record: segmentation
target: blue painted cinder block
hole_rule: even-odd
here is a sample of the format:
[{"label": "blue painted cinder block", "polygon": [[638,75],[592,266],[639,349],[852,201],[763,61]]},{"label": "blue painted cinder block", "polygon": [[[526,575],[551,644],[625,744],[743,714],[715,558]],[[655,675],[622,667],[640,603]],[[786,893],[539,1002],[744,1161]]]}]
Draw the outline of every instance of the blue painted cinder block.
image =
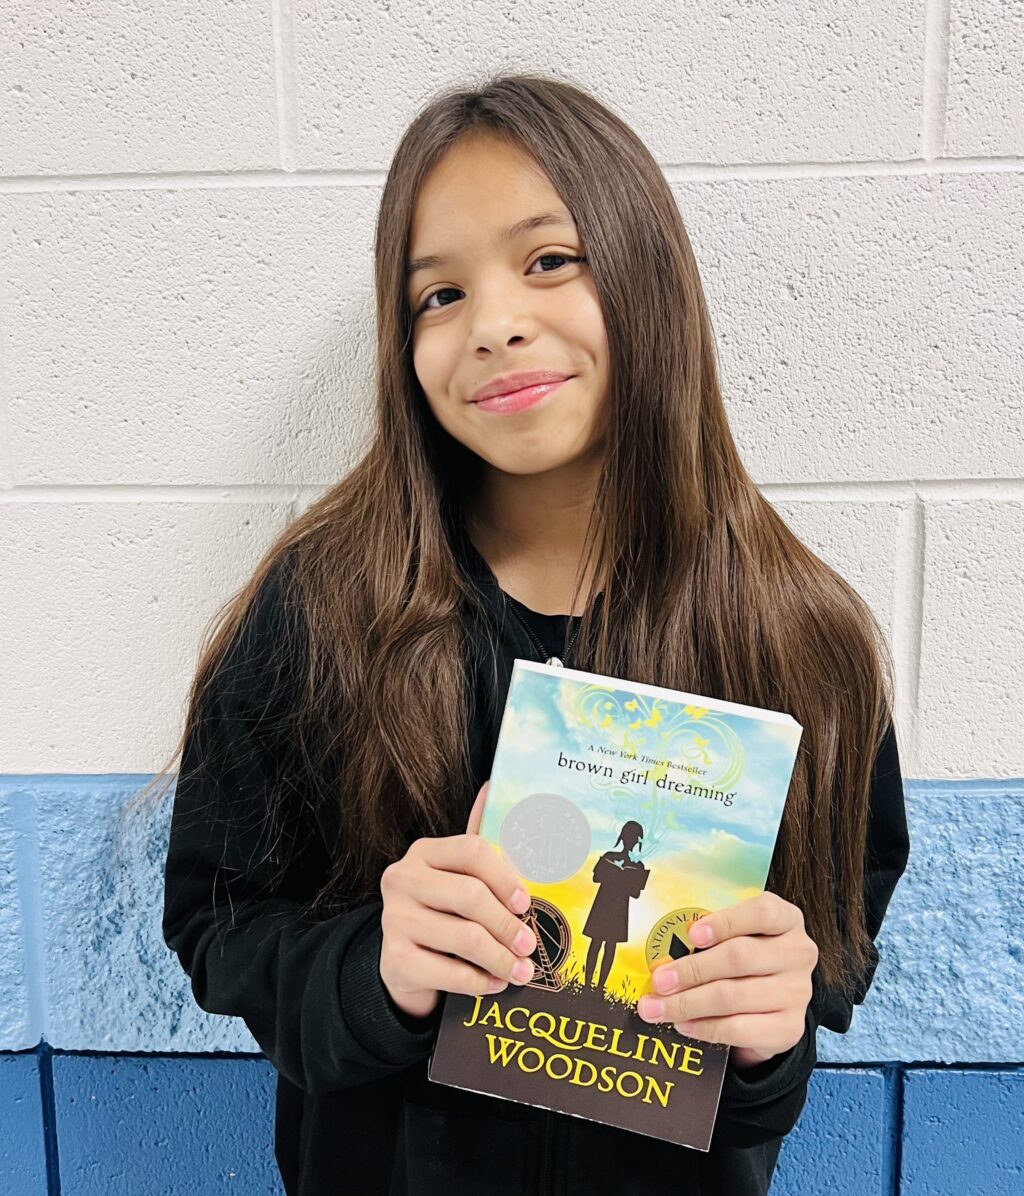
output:
[{"label": "blue painted cinder block", "polygon": [[889,1181],[894,1144],[892,1134],[891,1084],[880,1070],[855,1071],[817,1069],[810,1079],[806,1104],[797,1124],[783,1142],[771,1188],[772,1196],[800,1196],[828,1192],[832,1196],[889,1196],[891,1189]]},{"label": "blue painted cinder block", "polygon": [[38,1055],[0,1055],[0,1191],[19,1196],[45,1196],[48,1190],[45,1154],[44,1128]]},{"label": "blue painted cinder block", "polygon": [[[18,884],[25,912],[11,928],[12,942],[23,944],[26,975],[8,983],[11,1029],[0,1040],[0,1050],[37,1045],[41,1038],[55,1049],[102,1052],[220,1052],[259,1053],[260,1048],[240,1019],[207,1014],[195,1004],[186,975],[161,936],[163,881],[171,806],[170,793],[156,807],[126,817],[122,808],[149,778],[130,775],[0,777],[0,797],[21,811],[22,820],[31,819],[31,854],[21,851]],[[26,1042],[24,1031],[33,991],[38,1012],[31,1040]]]},{"label": "blue painted cinder block", "polygon": [[[148,778],[131,775],[0,777],[0,852],[4,852],[4,813],[7,809],[7,857],[16,875],[5,882],[19,900],[0,907],[0,942],[10,949],[0,955],[0,1049],[23,1049],[43,1039],[56,1049],[103,1052],[260,1052],[241,1019],[206,1014],[194,1003],[188,978],[161,938],[163,875],[172,794],[167,794],[158,810],[125,818],[123,804]],[[848,1034],[819,1030],[817,1055],[822,1064],[884,1064],[892,1062],[985,1063],[1024,1059],[1024,892],[1018,882],[1019,860],[1024,857],[1024,781],[905,782],[912,857],[893,899],[879,939],[881,961],[865,1005],[856,1007]],[[12,830],[11,808],[33,827],[30,835]]]},{"label": "blue painted cinder block", "polygon": [[904,1078],[901,1196],[1013,1196],[1024,1191],[1024,1071],[1007,1069],[953,1069],[908,1069]]},{"label": "blue painted cinder block", "polygon": [[252,1196],[284,1196],[273,1152],[274,1071],[264,1059],[53,1056],[53,1075],[62,1196],[168,1196],[169,1192],[201,1196],[225,1191]]},{"label": "blue painted cinder block", "polygon": [[0,1050],[17,1051],[37,1046],[42,1033],[43,1010],[39,989],[42,972],[37,949],[38,937],[31,922],[37,887],[34,811],[30,798],[5,785],[0,777]]},{"label": "blue painted cinder block", "polygon": [[[0,776],[0,1050],[19,1051],[43,1042],[60,1051],[92,1051],[88,1056],[43,1053],[43,1066],[53,1065],[56,1126],[49,1114],[49,1069],[40,1090],[37,1054],[0,1056],[0,1195],[32,1196],[46,1192],[46,1160],[55,1178],[59,1158],[62,1193],[154,1193],[232,1190],[281,1196],[273,1149],[274,1073],[240,1019],[206,1014],[194,1003],[188,978],[162,940],[160,923],[171,794],[156,811],[125,819],[123,804],[149,778],[133,774],[105,776]],[[819,1062],[799,1124],[783,1144],[772,1196],[829,1191],[853,1194],[1024,1193],[1023,1070],[963,1067],[1024,1060],[1024,890],[1018,881],[1024,852],[1024,781],[905,782],[911,838],[911,864],[897,889],[879,940],[881,962],[866,1004],[856,1008],[848,1035],[818,1030]],[[906,1103],[899,1102],[901,1064],[924,1063],[906,1071]]]},{"label": "blue painted cinder block", "polygon": [[865,1063],[898,1061],[930,1063],[985,1063],[1024,1060],[1024,890],[1020,883],[1020,862],[1024,855],[1024,782],[1012,781],[905,781],[911,852],[907,870],[897,886],[879,937],[880,964],[864,1005],[855,1007],[850,1031],[842,1036],[823,1029],[818,1034],[818,1055],[821,1062]]}]

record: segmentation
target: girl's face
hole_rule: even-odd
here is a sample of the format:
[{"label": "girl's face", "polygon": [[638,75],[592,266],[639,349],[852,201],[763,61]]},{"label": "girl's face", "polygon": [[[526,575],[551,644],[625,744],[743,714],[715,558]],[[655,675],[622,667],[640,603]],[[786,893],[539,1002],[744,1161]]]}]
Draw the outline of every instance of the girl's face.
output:
[{"label": "girl's face", "polygon": [[[599,459],[603,446],[608,368],[606,332],[589,264],[572,260],[586,252],[569,211],[533,159],[496,139],[477,135],[454,146],[433,169],[418,195],[410,237],[409,261],[430,255],[444,260],[415,270],[407,279],[407,296],[413,321],[413,367],[435,419],[455,438],[498,470],[513,474],[539,474],[588,458]],[[569,377],[540,400],[518,411],[489,410],[472,401],[478,389],[508,374],[551,369]],[[555,212],[558,221],[520,230],[509,240],[501,236],[509,226],[540,213]]]}]

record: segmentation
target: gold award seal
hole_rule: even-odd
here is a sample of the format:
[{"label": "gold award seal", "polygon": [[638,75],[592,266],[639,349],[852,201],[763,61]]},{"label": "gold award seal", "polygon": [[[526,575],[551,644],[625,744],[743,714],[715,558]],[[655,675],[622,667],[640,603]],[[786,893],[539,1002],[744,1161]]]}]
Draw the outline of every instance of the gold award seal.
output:
[{"label": "gold award seal", "polygon": [[657,965],[693,954],[698,948],[689,939],[689,931],[695,922],[712,911],[699,907],[684,907],[672,911],[654,924],[646,940],[645,954],[649,967],[653,971]]}]

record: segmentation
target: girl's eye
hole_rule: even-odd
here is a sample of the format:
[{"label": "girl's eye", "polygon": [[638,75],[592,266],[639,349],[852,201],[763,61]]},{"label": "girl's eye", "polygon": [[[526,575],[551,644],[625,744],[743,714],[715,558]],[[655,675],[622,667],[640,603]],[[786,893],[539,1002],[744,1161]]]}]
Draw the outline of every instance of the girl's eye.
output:
[{"label": "girl's eye", "polygon": [[[559,259],[564,262],[578,264],[586,261],[585,256],[580,255],[576,256],[562,253],[546,253],[539,256],[533,264],[549,259]],[[444,287],[432,292],[426,297],[418,310],[417,315],[426,310],[440,310],[437,308],[427,308],[430,301],[437,296],[452,291],[457,291],[457,288]],[[542,273],[551,273],[555,270],[542,270]],[[559,266],[554,269],[563,268]]]}]

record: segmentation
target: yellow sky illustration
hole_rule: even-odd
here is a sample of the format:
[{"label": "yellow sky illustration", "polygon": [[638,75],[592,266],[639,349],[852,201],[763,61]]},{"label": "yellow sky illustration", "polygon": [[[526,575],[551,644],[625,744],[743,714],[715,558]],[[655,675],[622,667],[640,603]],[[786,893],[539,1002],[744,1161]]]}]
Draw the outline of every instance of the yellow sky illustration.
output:
[{"label": "yellow sky illustration", "polygon": [[[651,873],[646,887],[638,898],[629,900],[629,941],[618,944],[607,985],[614,992],[626,981],[641,991],[650,991],[649,980],[650,971],[645,954],[647,935],[673,909],[693,906],[715,911],[761,893],[759,879],[764,870],[763,850],[749,845],[728,832],[716,830],[704,841],[694,843],[677,852],[660,854],[648,863]],[[566,916],[572,930],[572,948],[563,968],[567,974],[582,975],[591,941],[582,931],[599,888],[592,878],[594,866],[603,851],[594,850],[573,878],[554,884],[530,884],[530,893],[555,905]]]}]

